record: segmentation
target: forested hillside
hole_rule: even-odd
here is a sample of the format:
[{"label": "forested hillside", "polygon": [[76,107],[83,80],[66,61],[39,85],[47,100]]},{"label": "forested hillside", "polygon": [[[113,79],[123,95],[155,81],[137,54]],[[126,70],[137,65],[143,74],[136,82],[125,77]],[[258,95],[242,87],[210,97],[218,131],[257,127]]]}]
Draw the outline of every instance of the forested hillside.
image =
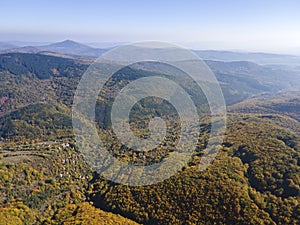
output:
[{"label": "forested hillside", "polygon": [[[172,177],[155,185],[139,187],[131,187],[114,183],[107,180],[91,169],[77,148],[72,129],[71,108],[76,87],[83,73],[88,66],[87,61],[39,54],[0,54],[0,224],[143,224],[147,225],[190,224],[273,224],[300,224],[300,122],[299,118],[300,105],[299,92],[295,91],[300,79],[292,72],[270,69],[252,63],[242,62],[228,63],[211,61],[207,63],[215,73],[221,84],[228,107],[227,126],[225,138],[217,157],[207,170],[201,171],[198,166],[202,155],[201,151],[209,136],[210,120],[204,121],[201,125],[203,133],[199,138],[198,147],[188,164]],[[125,69],[119,72],[125,81],[116,80],[115,86],[118,90],[136,76],[148,76],[150,71]],[[123,149],[111,144],[109,151],[124,162],[140,162],[139,155],[131,152],[120,154]],[[152,104],[160,105],[161,101],[147,99],[134,106],[145,114],[151,112],[145,107]],[[99,96],[99,116],[105,123],[105,109],[100,108],[103,101]],[[169,106],[154,112],[158,115],[167,113],[173,108]],[[109,141],[113,140],[107,126],[107,132],[98,132]],[[146,157],[153,157],[153,161],[162,160],[158,154],[149,153]],[[162,149],[165,156],[172,153],[171,149]],[[110,93],[109,97],[104,100],[109,102],[115,93]],[[276,82],[272,85],[271,81],[276,78]]]}]

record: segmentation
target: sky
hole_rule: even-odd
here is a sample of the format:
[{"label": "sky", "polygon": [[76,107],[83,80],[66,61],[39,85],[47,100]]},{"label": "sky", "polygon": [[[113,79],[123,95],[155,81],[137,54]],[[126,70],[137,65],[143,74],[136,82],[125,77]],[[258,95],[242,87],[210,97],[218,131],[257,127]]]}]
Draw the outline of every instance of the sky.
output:
[{"label": "sky", "polygon": [[300,1],[294,0],[184,0],[131,0],[110,0],[104,1],[80,0],[53,0],[49,1],[33,0],[0,0],[0,41],[54,42],[69,39],[85,43],[106,42],[124,42],[152,40],[171,42],[198,49],[218,49],[227,50],[283,52],[300,52]]}]

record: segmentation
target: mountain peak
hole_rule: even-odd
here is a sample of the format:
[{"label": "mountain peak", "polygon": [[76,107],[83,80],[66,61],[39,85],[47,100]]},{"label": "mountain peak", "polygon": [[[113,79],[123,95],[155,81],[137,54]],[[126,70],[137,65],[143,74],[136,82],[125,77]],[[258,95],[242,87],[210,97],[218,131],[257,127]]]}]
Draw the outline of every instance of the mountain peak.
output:
[{"label": "mountain peak", "polygon": [[76,42],[68,39],[60,42],[53,43],[49,45],[44,46],[40,46],[39,48],[44,51],[49,51],[58,53],[63,54],[76,55],[94,57],[99,57],[105,50],[93,48],[87,45]]},{"label": "mountain peak", "polygon": [[[68,40],[69,39],[59,42],[51,44],[48,46],[63,47],[71,47],[86,46],[82,44],[74,41],[72,40]],[[86,47],[88,47],[87,45]]]}]

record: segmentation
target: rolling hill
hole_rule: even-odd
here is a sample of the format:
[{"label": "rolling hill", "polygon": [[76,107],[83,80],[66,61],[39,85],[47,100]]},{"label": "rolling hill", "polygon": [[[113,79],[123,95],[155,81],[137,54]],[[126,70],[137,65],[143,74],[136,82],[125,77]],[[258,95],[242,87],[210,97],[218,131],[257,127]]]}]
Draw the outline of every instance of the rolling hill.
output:
[{"label": "rolling hill", "polygon": [[[240,52],[232,51],[210,50],[192,50],[203,60],[226,62],[239,61],[246,61],[255,63],[261,65],[265,65],[271,68],[278,69],[291,69],[299,71],[300,63],[300,56],[295,55],[279,54],[268,53],[260,52]],[[99,48],[91,47],[91,46],[70,40],[65,40],[63,41],[49,44],[45,45],[37,44],[31,45],[27,45],[20,47],[4,42],[0,43],[0,52],[5,53],[36,53],[47,52],[63,54],[64,55],[81,56],[92,58],[96,58],[110,49],[105,47]],[[98,46],[94,42],[93,46]],[[120,43],[116,43],[116,45],[120,45]]]},{"label": "rolling hill", "polygon": [[[89,65],[88,61],[42,54],[14,53],[0,54],[0,221],[14,221],[18,224],[142,224],[148,225],[193,224],[270,224],[274,225],[299,224],[300,218],[300,184],[299,91],[299,75],[295,72],[268,68],[254,63],[241,61],[233,62],[206,61],[220,82],[228,107],[227,127],[225,139],[215,161],[204,171],[199,170],[198,165],[209,134],[210,121],[205,121],[201,124],[203,128],[203,136],[199,137],[197,150],[188,163],[177,173],[168,179],[154,185],[139,187],[131,187],[111,182],[92,170],[78,150],[73,136],[71,120],[71,109],[74,93],[79,80]],[[113,80],[117,88],[140,76],[152,76],[146,68],[149,65],[136,69],[128,67],[118,72]],[[138,156],[133,152],[121,155],[122,148],[111,144],[109,150],[121,160],[128,160]],[[148,100],[135,105],[142,108],[158,102]],[[51,47],[58,49],[73,46],[72,41]],[[157,112],[163,114],[169,111],[165,109]],[[147,113],[152,110],[142,109]],[[169,74],[154,74],[167,76]]]},{"label": "rolling hill", "polygon": [[65,40],[65,41],[54,43],[48,45],[36,46],[23,46],[25,47],[6,46],[9,48],[0,49],[4,53],[36,53],[49,52],[63,54],[68,55],[81,56],[95,58],[99,57],[102,54],[108,50],[97,48],[93,48],[83,44],[70,40]]},{"label": "rolling hill", "polygon": [[257,52],[241,52],[227,51],[205,50],[198,50],[194,52],[198,55],[198,56],[204,60],[208,60],[228,62],[235,61],[246,61],[256,63],[262,65],[267,65],[271,67],[284,68],[296,68],[300,63],[300,57],[295,55],[273,54],[269,53]]}]

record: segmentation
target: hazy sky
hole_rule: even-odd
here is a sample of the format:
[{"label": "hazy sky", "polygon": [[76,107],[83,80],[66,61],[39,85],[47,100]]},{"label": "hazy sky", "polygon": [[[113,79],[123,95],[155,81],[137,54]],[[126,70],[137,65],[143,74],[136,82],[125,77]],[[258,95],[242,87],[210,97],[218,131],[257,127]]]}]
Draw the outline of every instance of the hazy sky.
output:
[{"label": "hazy sky", "polygon": [[29,41],[60,41],[66,39],[71,39],[82,42],[116,42],[146,40],[157,40],[181,43],[187,46],[204,49],[231,49],[271,51],[286,50],[295,51],[300,49],[300,1],[296,0],[203,0],[183,0],[179,1],[173,0],[138,0],[134,1],[126,0],[88,1],[90,0],[75,1],[51,0],[47,1],[37,0],[0,0],[0,41],[16,40]]}]

